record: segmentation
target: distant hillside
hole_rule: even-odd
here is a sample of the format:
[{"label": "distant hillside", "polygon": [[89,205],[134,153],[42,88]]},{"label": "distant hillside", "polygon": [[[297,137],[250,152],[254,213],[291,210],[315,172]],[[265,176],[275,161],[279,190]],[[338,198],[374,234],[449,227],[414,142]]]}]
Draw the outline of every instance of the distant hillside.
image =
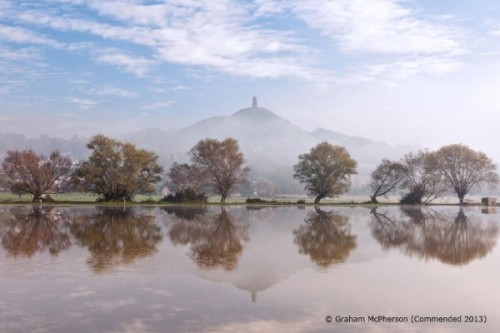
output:
[{"label": "distant hillside", "polygon": [[[371,172],[383,158],[397,159],[414,148],[406,146],[393,147],[385,143],[358,137],[354,137],[320,128],[312,132],[306,131],[264,108],[258,106],[256,98],[252,106],[241,110],[229,116],[219,116],[205,119],[185,128],[178,130],[147,129],[132,133],[120,138],[134,143],[140,147],[154,151],[160,155],[161,162],[167,170],[174,161],[181,162],[187,161],[187,152],[200,140],[209,137],[219,139],[232,137],[238,140],[248,164],[252,171],[251,175],[253,179],[265,180],[274,184],[277,193],[303,193],[302,187],[292,178],[292,167],[297,161],[297,156],[307,152],[315,145],[323,141],[346,147],[352,156],[359,163],[358,174],[353,181],[355,190],[361,190],[366,183]],[[88,157],[88,151],[85,146],[88,139],[75,137],[68,139],[54,138],[45,136],[35,139],[29,139],[22,135],[12,134],[0,134],[0,157],[9,149],[17,148],[22,149],[30,147],[38,152],[47,154],[56,148],[76,160]]]},{"label": "distant hillside", "polygon": [[359,174],[353,182],[359,191],[367,181],[370,173],[383,158],[398,159],[413,148],[407,146],[393,147],[385,143],[358,137],[353,137],[320,128],[312,132],[307,131],[295,125],[275,114],[269,110],[258,106],[256,99],[252,106],[241,110],[229,116],[219,116],[206,119],[180,130],[163,131],[158,129],[142,131],[128,135],[126,139],[158,152],[162,158],[162,163],[167,166],[176,161],[186,161],[188,152],[198,141],[207,137],[221,139],[232,137],[237,139],[255,178],[264,178],[275,184],[279,193],[302,193],[302,187],[292,179],[292,167],[297,161],[298,155],[307,152],[315,145],[323,141],[346,147],[354,158],[359,162]]}]

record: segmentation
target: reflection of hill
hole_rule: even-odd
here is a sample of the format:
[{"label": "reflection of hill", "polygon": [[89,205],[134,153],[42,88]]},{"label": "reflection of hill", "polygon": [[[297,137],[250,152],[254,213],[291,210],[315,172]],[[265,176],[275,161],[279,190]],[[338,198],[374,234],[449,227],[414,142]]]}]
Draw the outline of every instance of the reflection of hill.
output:
[{"label": "reflection of hill", "polygon": [[[311,208],[299,209],[292,207],[267,207],[257,211],[249,210],[244,207],[229,207],[228,212],[243,226],[246,236],[250,241],[244,245],[244,249],[238,259],[237,266],[228,271],[222,265],[213,265],[208,269],[196,270],[196,274],[204,279],[211,281],[230,284],[237,288],[249,292],[249,298],[255,303],[260,296],[258,294],[269,289],[299,272],[312,269],[318,269],[318,265],[307,256],[298,254],[294,231],[299,229]],[[173,244],[185,244],[189,250],[188,255],[192,258],[188,227],[192,232],[203,227],[196,224],[212,223],[214,207],[209,207],[206,217],[200,218],[196,221],[174,221],[170,223],[170,235],[178,232],[177,227],[184,231],[172,239]]]},{"label": "reflection of hill", "polygon": [[155,222],[154,216],[149,214],[139,214],[130,208],[125,209],[113,207],[98,207],[96,212],[93,216],[84,215],[77,217],[71,227],[71,232],[79,245],[87,247],[91,255],[89,263],[93,270],[97,272],[101,272],[109,269],[116,265],[132,263],[135,259],[148,256],[156,252],[156,247],[162,239],[161,229]]},{"label": "reflection of hill", "polygon": [[243,249],[242,241],[248,241],[246,226],[235,220],[223,207],[220,214],[214,215],[191,215],[191,219],[183,218],[178,219],[172,226],[169,232],[170,239],[174,245],[180,244],[185,245],[190,245],[191,257],[200,267],[208,269],[221,267],[228,271],[235,269]]},{"label": "reflection of hill", "polygon": [[462,208],[455,216],[447,216],[428,210],[402,208],[403,216],[399,217],[394,214],[392,216],[377,212],[377,209],[372,210],[372,218],[371,227],[374,238],[386,249],[393,247],[401,248],[408,255],[426,259],[431,258],[436,258],[444,263],[452,265],[464,265],[476,259],[483,257],[491,251],[495,245],[499,229],[495,223],[487,223],[480,219],[475,219],[467,217]]},{"label": "reflection of hill", "polygon": [[[305,257],[297,255],[296,246],[293,241],[293,230],[303,221],[305,212],[296,208],[272,207],[267,207],[258,211],[248,210],[244,207],[231,207],[226,209],[233,223],[237,223],[243,232],[240,243],[244,244],[244,249],[238,256],[236,266],[228,270],[223,265],[214,265],[207,269],[196,269],[196,274],[206,280],[222,283],[228,283],[239,289],[249,292],[249,297],[255,302],[258,298],[257,294],[270,288],[280,282],[287,279],[290,275],[312,266],[311,261]],[[193,237],[188,236],[190,232],[205,228],[203,224],[212,223],[215,218],[214,207],[210,207],[204,217],[200,217],[194,221],[183,221],[176,219],[169,223],[169,234],[174,245],[184,244],[189,248],[189,257],[193,258],[191,250]],[[183,233],[177,234],[180,228]]]},{"label": "reflection of hill", "polygon": [[315,212],[310,212],[305,220],[305,225],[301,225],[298,230],[294,230],[295,242],[299,247],[299,252],[303,254],[308,254],[313,261],[320,266],[327,267],[333,264],[345,261],[349,254],[356,246],[356,236],[351,235],[348,219],[344,216],[331,212],[325,212],[317,208]]},{"label": "reflection of hill", "polygon": [[56,255],[61,251],[68,249],[70,246],[69,221],[65,215],[52,213],[52,208],[42,208],[35,206],[29,208],[23,207],[16,207],[10,210],[10,214],[2,219],[2,226],[0,232],[2,240],[2,245],[9,255],[16,256],[24,256],[31,257],[36,253],[48,250],[52,255]]}]

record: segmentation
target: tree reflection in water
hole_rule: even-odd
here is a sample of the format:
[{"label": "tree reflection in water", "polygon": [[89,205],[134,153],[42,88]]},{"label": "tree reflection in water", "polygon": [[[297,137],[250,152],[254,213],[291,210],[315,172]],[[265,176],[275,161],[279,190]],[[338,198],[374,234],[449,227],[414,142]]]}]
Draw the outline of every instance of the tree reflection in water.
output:
[{"label": "tree reflection in water", "polygon": [[122,264],[130,264],[136,259],[145,257],[154,254],[157,250],[157,245],[163,240],[161,229],[155,222],[155,217],[149,213],[137,214],[133,208],[98,207],[96,212],[93,216],[84,215],[77,217],[71,227],[71,231],[77,243],[81,246],[87,247],[91,255],[88,263],[95,272],[102,272]]},{"label": "tree reflection in water", "polygon": [[31,257],[36,253],[48,250],[50,254],[56,255],[60,252],[69,248],[71,244],[69,229],[70,222],[67,215],[56,211],[51,207],[46,207],[32,206],[27,209],[24,207],[16,207],[10,210],[9,214],[3,217],[1,224],[0,233],[2,241],[2,245],[8,254],[12,256],[24,256]]},{"label": "tree reflection in water", "polygon": [[496,243],[498,228],[495,223],[483,221],[479,218],[469,218],[461,207],[456,215],[450,216],[444,215],[428,209],[402,207],[401,211],[403,215],[394,214],[390,215],[378,212],[376,208],[371,211],[372,215],[371,228],[373,237],[381,244],[385,250],[393,247],[400,248],[409,256],[416,256],[423,259],[436,258],[444,263],[452,265],[462,265],[483,257],[491,251]]},{"label": "tree reflection in water", "polygon": [[300,254],[308,254],[313,262],[325,268],[335,263],[340,263],[345,261],[353,249],[356,248],[356,236],[350,234],[350,225],[347,217],[338,214],[334,212],[326,212],[316,208],[314,212],[310,212],[305,220],[305,225],[301,225],[298,230],[294,230],[295,242],[299,247]]},{"label": "tree reflection in water", "polygon": [[221,208],[221,213],[214,216],[213,214],[192,214],[187,218],[178,217],[170,228],[169,235],[173,245],[190,245],[190,256],[197,265],[203,269],[212,269],[220,267],[227,271],[234,270],[237,266],[238,262],[243,250],[243,241],[248,242],[247,225],[239,222],[223,208]]}]

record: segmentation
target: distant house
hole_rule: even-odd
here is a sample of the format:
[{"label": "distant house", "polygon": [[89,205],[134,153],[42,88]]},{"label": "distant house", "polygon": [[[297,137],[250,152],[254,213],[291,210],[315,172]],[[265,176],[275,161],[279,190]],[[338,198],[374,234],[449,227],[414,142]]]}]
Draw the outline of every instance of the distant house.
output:
[{"label": "distant house", "polygon": [[481,199],[481,204],[487,206],[495,206],[496,204],[496,198],[490,197],[485,197]]}]

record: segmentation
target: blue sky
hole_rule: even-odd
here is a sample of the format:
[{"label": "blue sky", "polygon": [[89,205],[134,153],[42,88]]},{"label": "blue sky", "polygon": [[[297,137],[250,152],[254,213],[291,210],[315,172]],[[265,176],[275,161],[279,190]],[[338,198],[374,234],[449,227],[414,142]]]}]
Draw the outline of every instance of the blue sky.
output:
[{"label": "blue sky", "polygon": [[414,0],[256,0],[252,1],[218,0],[191,1],[109,0],[0,1],[0,132],[24,133],[32,136],[44,133],[56,136],[89,135],[98,132],[115,135],[151,127],[180,128],[209,116],[230,114],[249,105],[253,95],[258,96],[260,104],[298,125],[310,130],[321,127],[351,135],[362,136],[394,144],[415,143],[432,148],[449,143],[462,142],[493,154],[500,125],[500,6],[496,1]]}]

